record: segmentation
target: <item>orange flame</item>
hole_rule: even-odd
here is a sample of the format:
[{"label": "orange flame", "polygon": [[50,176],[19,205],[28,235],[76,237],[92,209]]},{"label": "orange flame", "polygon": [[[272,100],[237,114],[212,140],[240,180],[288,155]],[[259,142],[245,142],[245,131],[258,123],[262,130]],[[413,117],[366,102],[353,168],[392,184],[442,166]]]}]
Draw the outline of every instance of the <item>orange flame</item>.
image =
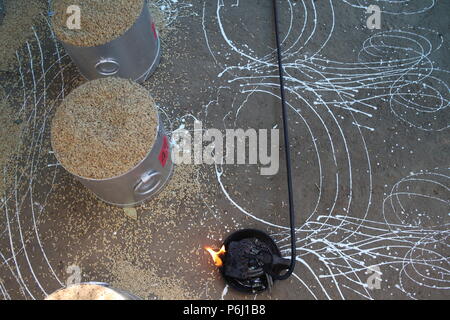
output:
[{"label": "orange flame", "polygon": [[211,255],[214,262],[215,266],[220,267],[223,265],[222,258],[221,260],[220,255],[222,255],[226,252],[225,250],[225,246],[223,245],[219,251],[215,251],[211,248],[209,247],[205,247],[205,251],[206,249],[210,254]]}]

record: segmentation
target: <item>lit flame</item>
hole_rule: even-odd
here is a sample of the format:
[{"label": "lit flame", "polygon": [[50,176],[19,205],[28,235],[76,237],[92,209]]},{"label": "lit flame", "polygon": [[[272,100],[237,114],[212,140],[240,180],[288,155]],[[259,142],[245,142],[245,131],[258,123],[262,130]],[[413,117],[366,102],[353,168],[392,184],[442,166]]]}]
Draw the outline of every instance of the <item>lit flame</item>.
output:
[{"label": "lit flame", "polygon": [[222,255],[226,252],[225,250],[225,246],[223,245],[220,250],[216,252],[216,251],[209,247],[205,247],[205,248],[211,255],[214,262],[215,266],[220,267],[223,265],[222,258],[221,260],[220,255]]}]

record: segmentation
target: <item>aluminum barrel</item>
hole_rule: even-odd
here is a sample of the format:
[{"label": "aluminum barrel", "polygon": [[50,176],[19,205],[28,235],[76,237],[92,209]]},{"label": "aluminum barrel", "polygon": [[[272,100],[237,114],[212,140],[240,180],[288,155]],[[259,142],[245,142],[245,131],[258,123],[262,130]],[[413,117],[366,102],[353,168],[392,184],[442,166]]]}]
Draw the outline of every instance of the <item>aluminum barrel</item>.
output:
[{"label": "aluminum barrel", "polygon": [[161,58],[161,49],[160,40],[153,20],[148,9],[147,0],[145,0],[142,12],[132,27],[121,36],[103,45],[88,47],[75,46],[71,44],[61,41],[66,51],[78,68],[81,74],[87,79],[92,80],[104,77],[113,76],[129,79],[142,83],[156,70]]}]

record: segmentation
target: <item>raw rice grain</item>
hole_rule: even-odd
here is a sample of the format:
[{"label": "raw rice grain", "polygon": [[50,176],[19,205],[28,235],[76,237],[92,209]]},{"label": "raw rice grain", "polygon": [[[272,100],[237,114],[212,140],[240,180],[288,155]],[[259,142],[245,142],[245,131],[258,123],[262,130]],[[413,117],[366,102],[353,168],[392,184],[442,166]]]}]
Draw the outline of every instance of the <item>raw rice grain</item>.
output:
[{"label": "raw rice grain", "polygon": [[98,179],[107,179],[126,173],[142,161],[150,151],[156,138],[158,123],[156,108],[153,100],[142,86],[129,80],[114,78],[104,78],[89,82],[79,87],[69,94],[56,112],[52,125],[51,136],[53,149],[59,161],[69,172],[85,178]]},{"label": "raw rice grain", "polygon": [[[102,45],[119,37],[131,28],[141,13],[144,4],[144,0],[55,0],[53,6],[54,15],[52,19],[54,30],[58,38],[67,43],[78,46],[86,47]],[[67,12],[67,8],[72,5],[77,5],[81,10],[81,22],[80,29],[69,29],[67,26],[67,21],[72,14]]]}]

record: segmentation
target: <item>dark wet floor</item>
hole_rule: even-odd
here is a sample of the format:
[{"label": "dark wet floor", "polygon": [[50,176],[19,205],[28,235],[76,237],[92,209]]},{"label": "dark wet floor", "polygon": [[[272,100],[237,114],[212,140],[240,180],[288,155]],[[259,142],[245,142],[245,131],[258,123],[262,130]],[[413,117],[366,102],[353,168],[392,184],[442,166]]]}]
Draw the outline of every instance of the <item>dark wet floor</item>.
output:
[{"label": "dark wet floor", "polygon": [[[443,1],[409,1],[405,4],[386,4],[381,15],[381,30],[369,30],[366,26],[368,1],[289,1],[280,4],[280,11],[294,178],[297,238],[297,268],[289,280],[276,282],[272,292],[258,295],[256,299],[406,299],[449,298],[450,269],[449,230],[450,189],[449,154],[449,62],[448,31],[450,3]],[[282,143],[280,149],[280,170],[275,176],[261,176],[259,165],[178,165],[170,184],[158,196],[137,209],[137,221],[125,215],[123,210],[101,203],[58,165],[50,149],[49,128],[52,115],[63,97],[84,81],[59,44],[54,41],[47,25],[41,24],[29,47],[20,52],[20,69],[0,73],[0,81],[13,108],[24,107],[26,147],[15,169],[11,191],[1,204],[0,233],[0,297],[7,299],[39,299],[75,280],[105,282],[146,299],[213,299],[256,298],[241,295],[226,286],[203,246],[219,247],[229,233],[244,227],[258,228],[273,235],[285,257],[290,257],[286,177]],[[282,129],[271,0],[190,1],[160,2],[170,24],[163,38],[163,60],[157,72],[143,84],[157,101],[167,129],[194,128],[194,120],[202,121],[204,129]]]}]

